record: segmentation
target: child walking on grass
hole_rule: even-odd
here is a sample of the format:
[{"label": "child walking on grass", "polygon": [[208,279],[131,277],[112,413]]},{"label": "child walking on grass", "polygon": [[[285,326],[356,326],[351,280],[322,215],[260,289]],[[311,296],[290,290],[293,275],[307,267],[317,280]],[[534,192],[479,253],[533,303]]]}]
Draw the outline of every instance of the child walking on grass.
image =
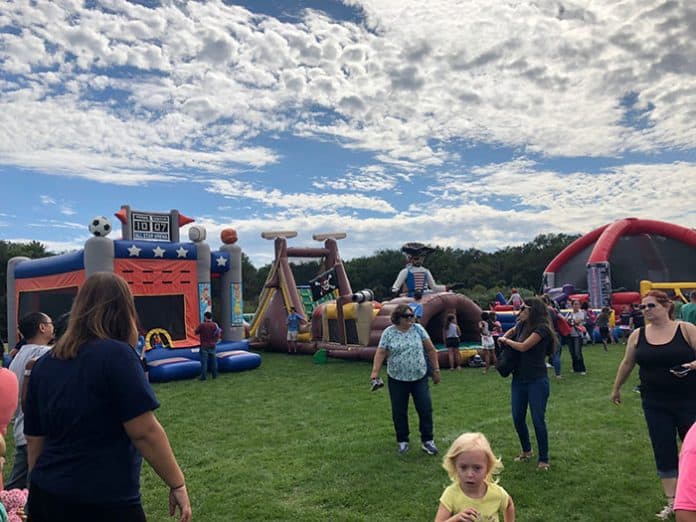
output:
[{"label": "child walking on grass", "polygon": [[500,522],[499,514],[503,513],[503,522],[514,522],[515,510],[512,498],[493,478],[502,470],[502,463],[493,453],[487,438],[481,433],[463,433],[452,443],[443,460],[443,467],[447,472],[452,482],[444,491],[440,498],[440,503],[434,522]]},{"label": "child walking on grass", "polygon": [[445,343],[448,350],[448,355],[450,370],[455,370],[453,369],[461,370],[461,358],[459,349],[459,345],[461,333],[460,329],[457,323],[455,314],[448,314],[445,326]]},{"label": "child walking on grass", "polygon": [[603,344],[604,352],[608,351],[607,343],[612,341],[609,327],[610,319],[610,308],[606,306],[601,309],[600,315],[599,313],[596,323],[599,329],[599,333]]},{"label": "child walking on grass", "polygon": [[483,372],[484,374],[488,373],[491,363],[495,363],[495,345],[489,324],[489,312],[481,312],[481,319],[478,324],[481,337],[481,353],[485,366]]}]

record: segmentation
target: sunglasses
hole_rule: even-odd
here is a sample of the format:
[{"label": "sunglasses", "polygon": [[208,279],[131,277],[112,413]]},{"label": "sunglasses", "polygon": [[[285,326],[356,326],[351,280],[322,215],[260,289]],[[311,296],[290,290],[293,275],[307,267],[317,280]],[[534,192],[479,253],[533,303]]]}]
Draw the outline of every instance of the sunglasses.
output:
[{"label": "sunglasses", "polygon": [[413,318],[416,316],[413,314],[402,314],[401,317],[404,318]]},{"label": "sunglasses", "polygon": [[658,305],[655,303],[649,303],[645,304],[641,304],[638,308],[641,310],[645,310],[646,308],[651,309],[655,308]]}]

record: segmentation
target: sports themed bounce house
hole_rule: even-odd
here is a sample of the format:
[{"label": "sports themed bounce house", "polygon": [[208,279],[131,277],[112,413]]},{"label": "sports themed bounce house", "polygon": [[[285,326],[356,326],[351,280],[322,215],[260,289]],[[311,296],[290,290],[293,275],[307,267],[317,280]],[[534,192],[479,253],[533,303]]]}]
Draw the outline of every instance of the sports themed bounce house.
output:
[{"label": "sports themed bounce house", "polygon": [[115,272],[127,281],[133,294],[142,333],[150,380],[161,381],[193,377],[200,373],[199,340],[194,331],[206,312],[212,310],[212,277],[219,277],[221,281],[219,324],[222,331],[222,339],[217,348],[219,371],[236,371],[259,367],[260,355],[248,351],[242,312],[241,248],[236,244],[237,236],[233,229],[225,229],[222,234],[223,245],[219,251],[211,252],[204,227],[194,225],[189,228],[189,242],[180,242],[179,228],[194,221],[175,210],[165,213],[135,211],[125,204],[115,215],[122,224],[122,239],[113,240],[107,237],[112,230],[107,217],[96,217],[88,227],[94,236],[87,240],[82,250],[46,258],[32,260],[25,257],[16,257],[9,260],[7,274],[7,308],[9,345],[16,343],[17,321],[28,312],[39,311],[46,313],[55,319],[69,310],[80,286],[91,274],[101,271]]},{"label": "sports themed bounce house", "polygon": [[696,230],[661,221],[632,218],[625,218],[600,227],[577,239],[557,255],[547,266],[543,275],[543,288],[551,294],[561,292],[563,287],[588,290],[590,305],[594,308],[611,305],[615,306],[639,301],[641,281],[657,282],[662,289],[696,288]]}]

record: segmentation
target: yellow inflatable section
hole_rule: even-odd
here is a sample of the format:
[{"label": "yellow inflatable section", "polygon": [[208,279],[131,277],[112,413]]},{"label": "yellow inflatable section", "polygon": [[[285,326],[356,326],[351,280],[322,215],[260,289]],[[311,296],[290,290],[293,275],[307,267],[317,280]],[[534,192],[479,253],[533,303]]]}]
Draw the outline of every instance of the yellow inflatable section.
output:
[{"label": "yellow inflatable section", "polygon": [[696,289],[696,282],[662,282],[658,283],[647,280],[641,280],[640,285],[640,294],[643,296],[653,289],[664,290],[670,290],[685,303],[689,301],[680,290],[685,289]]}]

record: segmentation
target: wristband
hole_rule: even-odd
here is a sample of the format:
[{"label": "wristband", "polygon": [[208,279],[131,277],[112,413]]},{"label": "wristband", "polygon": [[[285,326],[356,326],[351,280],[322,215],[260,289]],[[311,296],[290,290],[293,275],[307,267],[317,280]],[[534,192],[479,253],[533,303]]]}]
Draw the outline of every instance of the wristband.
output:
[{"label": "wristband", "polygon": [[178,490],[179,489],[184,488],[186,484],[184,483],[181,484],[181,485],[174,487],[170,487],[170,491]]}]

